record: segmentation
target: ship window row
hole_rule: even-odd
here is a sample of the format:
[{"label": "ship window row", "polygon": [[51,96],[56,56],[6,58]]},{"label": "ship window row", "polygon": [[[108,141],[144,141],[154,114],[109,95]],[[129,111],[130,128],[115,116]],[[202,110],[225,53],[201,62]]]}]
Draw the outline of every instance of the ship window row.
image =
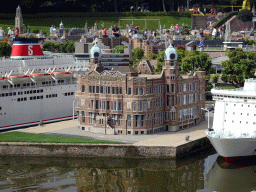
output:
[{"label": "ship window row", "polygon": [[30,97],[30,101],[31,100],[43,99],[43,95],[39,96],[36,96]]},{"label": "ship window row", "polygon": [[212,95],[218,97],[230,98],[243,99],[254,99],[252,100],[256,99],[256,97],[245,97],[239,96],[241,97],[236,96],[232,96],[222,95]]},{"label": "ship window row", "polygon": [[[244,107],[248,106],[246,107],[253,107],[254,106],[256,109],[256,105],[250,105],[251,104],[246,105],[242,104],[238,104],[238,106]],[[227,104],[226,102],[226,106],[229,106],[228,102]],[[237,106],[237,104],[234,104],[234,106]]]},{"label": "ship window row", "polygon": [[[24,94],[28,94],[41,93],[43,92],[43,89],[39,89],[41,90],[36,90],[24,91]],[[0,94],[0,98],[1,97],[16,96],[16,92],[11,92],[7,93],[4,93]],[[23,91],[19,91],[21,92],[17,92],[18,95],[23,95]]]},{"label": "ship window row", "polygon": [[68,92],[63,95],[68,96],[74,95],[74,92]]},{"label": "ship window row", "polygon": [[[244,123],[244,121],[239,121],[240,124]],[[256,125],[256,122],[251,123],[254,125]],[[233,121],[232,119],[232,123],[235,123],[234,119]],[[245,123],[248,124],[249,124],[247,120]],[[224,122],[227,122],[225,119]]]},{"label": "ship window row", "polygon": [[27,101],[27,97],[23,97],[25,98],[17,98],[17,102],[23,101]]},{"label": "ship window row", "polygon": [[57,94],[49,94],[51,95],[46,95],[46,98],[52,98],[57,97]]},{"label": "ship window row", "polygon": [[[249,113],[244,113],[244,114],[246,114],[248,116],[251,114]],[[235,116],[236,112],[233,112],[233,116],[234,114]],[[240,115],[243,115],[243,113],[241,113],[240,114]],[[224,113],[227,114],[227,111]],[[253,115],[256,116],[256,114]],[[239,114],[240,113],[237,113],[238,114]]]},{"label": "ship window row", "polygon": [[0,97],[5,97],[12,96],[16,96],[16,92],[12,92],[8,93],[4,93],[0,94]]},{"label": "ship window row", "polygon": [[[113,87],[107,86],[109,87],[105,86],[89,86],[89,93],[94,93],[109,94],[120,94],[124,93],[122,91],[122,87]],[[86,91],[85,90],[85,88],[83,84],[82,86],[82,92]]]}]

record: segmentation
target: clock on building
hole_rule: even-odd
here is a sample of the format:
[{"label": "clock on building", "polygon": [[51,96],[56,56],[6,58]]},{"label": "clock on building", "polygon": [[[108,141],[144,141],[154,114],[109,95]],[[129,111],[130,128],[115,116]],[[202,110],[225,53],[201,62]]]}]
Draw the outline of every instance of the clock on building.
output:
[{"label": "clock on building", "polygon": [[170,59],[175,59],[175,56],[177,56],[173,53],[170,54]]},{"label": "clock on building", "polygon": [[97,52],[95,52],[94,55],[94,57],[99,57],[99,53]]}]

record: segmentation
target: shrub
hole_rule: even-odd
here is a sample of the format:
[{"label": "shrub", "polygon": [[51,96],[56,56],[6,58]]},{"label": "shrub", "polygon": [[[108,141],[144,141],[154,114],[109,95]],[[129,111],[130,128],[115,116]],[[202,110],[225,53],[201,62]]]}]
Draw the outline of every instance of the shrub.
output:
[{"label": "shrub", "polygon": [[35,33],[39,33],[39,29],[35,29],[31,32]]},{"label": "shrub", "polygon": [[150,53],[148,56],[149,59],[156,59],[157,57],[157,55],[153,53]]},{"label": "shrub", "polygon": [[253,14],[250,10],[244,9],[240,11],[239,12],[237,18],[243,22],[248,22],[252,21]]},{"label": "shrub", "polygon": [[180,28],[180,34],[183,35],[189,35],[190,33],[190,26],[188,25],[182,25]]},{"label": "shrub", "polygon": [[220,75],[221,74],[216,73],[218,74],[213,75],[212,77],[212,81],[213,83],[217,83],[219,79]]},{"label": "shrub", "polygon": [[11,51],[12,49],[11,45],[4,41],[0,41],[0,57],[10,56],[11,55]]},{"label": "shrub", "polygon": [[211,91],[211,90],[213,87],[213,85],[207,85],[205,90],[207,91]]},{"label": "shrub", "polygon": [[181,49],[184,50],[185,50],[185,45],[181,45],[183,46],[177,46],[177,50]]},{"label": "shrub", "polygon": [[133,52],[132,51],[132,55],[136,58],[134,59],[141,59],[144,55],[144,50],[141,48],[135,48]]},{"label": "shrub", "polygon": [[125,45],[119,45],[115,47],[115,49],[114,53],[124,53],[124,49],[127,48]]}]

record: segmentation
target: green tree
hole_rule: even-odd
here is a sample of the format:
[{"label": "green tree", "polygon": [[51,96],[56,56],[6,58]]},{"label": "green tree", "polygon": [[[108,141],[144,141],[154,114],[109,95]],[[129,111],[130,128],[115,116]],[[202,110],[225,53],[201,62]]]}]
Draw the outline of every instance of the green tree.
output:
[{"label": "green tree", "polygon": [[136,59],[141,59],[144,55],[144,50],[141,48],[135,48],[132,53],[132,56]]},{"label": "green tree", "polygon": [[124,53],[124,49],[127,48],[125,45],[119,45],[115,47],[115,49],[114,53]]},{"label": "green tree", "polygon": [[187,73],[191,71],[193,72],[196,71],[205,71],[207,75],[213,72],[212,65],[212,63],[210,59],[209,60],[209,55],[206,53],[198,51],[194,51],[191,55],[191,53],[186,55],[181,61],[181,65],[180,66],[183,72],[181,73]]},{"label": "green tree", "polygon": [[234,84],[240,84],[244,83],[244,79],[247,79],[253,77],[255,72],[256,64],[255,65],[256,58],[255,60],[256,53],[254,52],[246,52],[239,48],[240,49],[236,49],[233,51],[228,53],[229,60],[223,61],[221,64],[223,68],[222,72],[222,76],[221,78],[224,82],[228,82]]},{"label": "green tree", "polygon": [[244,9],[240,11],[239,10],[237,18],[243,22],[247,23],[247,24],[252,21],[253,13],[252,14],[251,10]]},{"label": "green tree", "polygon": [[11,54],[12,49],[11,45],[4,41],[0,41],[0,57],[4,57],[12,55]]},{"label": "green tree", "polygon": [[214,74],[212,77],[212,83],[217,83],[219,79],[220,74],[216,73],[218,74]]},{"label": "green tree", "polygon": [[157,57],[158,56],[154,53],[150,53],[148,56],[148,59],[156,59]]},{"label": "green tree", "polygon": [[43,45],[43,46],[42,50],[45,51],[55,51],[55,46],[53,42],[45,42]]}]

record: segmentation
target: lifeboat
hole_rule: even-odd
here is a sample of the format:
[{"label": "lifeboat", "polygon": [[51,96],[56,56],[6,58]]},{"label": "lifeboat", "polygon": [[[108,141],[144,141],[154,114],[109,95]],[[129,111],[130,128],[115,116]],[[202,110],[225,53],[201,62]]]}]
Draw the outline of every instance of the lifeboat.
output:
[{"label": "lifeboat", "polygon": [[13,82],[21,82],[26,81],[33,76],[29,75],[12,75],[8,78]]},{"label": "lifeboat", "polygon": [[34,80],[44,80],[51,79],[51,78],[53,75],[53,73],[32,73],[31,75]]},{"label": "lifeboat", "polygon": [[8,81],[8,77],[0,77],[0,84],[6,83]]},{"label": "lifeboat", "polygon": [[71,78],[73,76],[73,72],[71,71],[67,71],[69,72],[53,72],[53,76],[54,75],[56,79]]}]

